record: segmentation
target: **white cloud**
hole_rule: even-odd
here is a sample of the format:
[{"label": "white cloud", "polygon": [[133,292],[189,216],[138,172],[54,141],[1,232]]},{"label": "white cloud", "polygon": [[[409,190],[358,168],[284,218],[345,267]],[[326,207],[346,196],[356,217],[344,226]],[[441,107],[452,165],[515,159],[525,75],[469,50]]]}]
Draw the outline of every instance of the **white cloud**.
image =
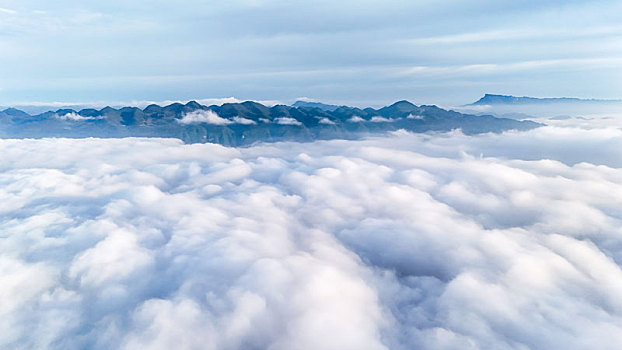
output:
[{"label": "white cloud", "polygon": [[237,116],[236,116],[232,118],[233,122],[236,123],[246,125],[253,125],[257,124],[256,122],[250,119]]},{"label": "white cloud", "polygon": [[549,69],[552,67],[564,67],[568,68],[580,66],[586,69],[588,68],[593,69],[600,67],[605,67],[618,68],[622,66],[622,57],[589,57],[587,58],[542,59],[540,60],[529,60],[498,63],[445,65],[431,66],[416,66],[400,70],[395,76],[409,76],[413,75],[431,77],[464,76],[464,77],[476,75],[491,75],[501,73],[528,71],[534,72]]},{"label": "white cloud", "polygon": [[294,100],[298,101],[309,102],[320,102],[316,99],[315,99],[307,97],[298,97]]},{"label": "white cloud", "polygon": [[226,125],[234,123],[232,121],[221,117],[216,113],[211,110],[197,110],[192,112],[186,113],[182,118],[177,121],[182,124],[193,124],[204,123],[216,125]]},{"label": "white cloud", "polygon": [[420,120],[424,119],[424,116],[420,115],[416,115],[410,114],[407,116],[407,119],[411,119]]},{"label": "white cloud", "polygon": [[[227,97],[223,98],[207,98],[191,100],[142,100],[120,101],[86,101],[82,102],[70,101],[53,101],[49,102],[41,101],[19,101],[4,104],[28,110],[34,110],[39,112],[49,110],[64,108],[80,109],[85,108],[103,108],[107,106],[118,107],[124,107],[129,106],[133,107],[144,108],[152,104],[164,106],[176,103],[186,104],[191,101],[195,101],[206,106],[216,105],[220,106],[226,103],[240,103],[244,101],[234,97]],[[267,106],[270,106],[281,103],[273,100],[257,101]]]},{"label": "white cloud", "polygon": [[395,120],[387,118],[378,116],[374,116],[369,120],[372,122],[392,122]]},{"label": "white cloud", "polygon": [[[40,96],[46,100],[58,100],[68,95],[85,100],[103,97],[118,102],[124,95],[149,100],[161,96],[178,96],[181,100],[224,93],[243,94],[245,98],[264,99],[280,95],[287,103],[302,95],[342,104],[375,105],[391,103],[395,96],[418,99],[418,103],[460,104],[469,102],[487,92],[507,88],[498,92],[533,95],[613,97],[620,94],[620,86],[608,82],[619,80],[621,50],[617,43],[620,24],[613,14],[620,12],[621,6],[617,1],[591,2],[583,0],[564,3],[559,1],[491,6],[490,0],[456,4],[450,1],[434,2],[392,2],[390,6],[375,2],[362,3],[354,10],[353,2],[313,4],[274,2],[259,9],[243,6],[238,2],[229,6],[198,6],[194,3],[149,7],[148,1],[116,2],[114,6],[103,6],[97,1],[75,8],[68,1],[51,7],[40,1],[2,2],[9,11],[20,11],[15,15],[2,13],[1,33],[12,33],[3,37],[0,66],[20,67],[4,73],[2,104],[12,105],[24,96]],[[134,50],[160,59],[145,66]],[[154,39],[169,36],[180,39],[170,45],[161,45]],[[412,62],[436,64],[409,72]],[[236,27],[226,30],[230,16],[241,19]],[[282,54],[289,58],[274,66],[274,57]],[[105,53],[115,56],[118,64],[111,65]],[[356,54],[344,57],[339,50],[344,48]],[[219,47],[218,52],[205,52],[204,47]],[[189,11],[197,14],[193,19],[183,18]],[[316,48],[321,45],[326,49],[320,55]],[[338,86],[330,85],[337,79],[344,82]],[[40,57],[46,57],[46,65],[39,64]],[[533,79],[521,79],[527,71]],[[93,73],[92,66],[102,67]],[[82,58],[90,55],[88,64]]]},{"label": "white cloud", "polygon": [[329,119],[324,117],[325,118],[321,118],[318,123],[321,124],[331,125],[335,125],[335,122],[334,122]]},{"label": "white cloud", "polygon": [[358,141],[267,144],[235,149],[211,144],[186,145],[171,139],[84,139],[0,140],[3,161],[0,167],[0,273],[0,348],[171,348],[431,349],[604,348],[622,342],[622,253],[619,242],[622,226],[619,199],[622,195],[621,130],[546,127],[530,131],[469,137],[456,132],[438,135],[400,133]]},{"label": "white cloud", "polygon": [[68,121],[79,121],[94,120],[101,119],[104,118],[100,116],[98,117],[91,117],[83,116],[73,112],[72,112],[61,115],[55,115],[57,119]]},{"label": "white cloud", "polygon": [[4,8],[0,8],[0,13],[4,13],[6,14],[13,15],[18,14],[18,12],[12,9]]},{"label": "white cloud", "polygon": [[354,116],[350,118],[346,121],[349,122],[363,122],[366,120],[364,119],[359,116]]},{"label": "white cloud", "polygon": [[302,123],[295,119],[290,117],[280,117],[274,119],[274,122],[281,125],[293,125],[300,126],[303,124]]},{"label": "white cloud", "polygon": [[558,27],[542,27],[537,30],[530,28],[494,30],[478,32],[469,32],[451,35],[422,38],[411,40],[405,40],[406,43],[417,45],[458,44],[468,44],[481,42],[498,41],[505,42],[509,41],[530,39],[530,40],[558,38],[559,39],[609,36],[617,34],[622,28],[618,25],[610,25],[606,26],[595,26],[588,29],[566,26],[562,28]]}]

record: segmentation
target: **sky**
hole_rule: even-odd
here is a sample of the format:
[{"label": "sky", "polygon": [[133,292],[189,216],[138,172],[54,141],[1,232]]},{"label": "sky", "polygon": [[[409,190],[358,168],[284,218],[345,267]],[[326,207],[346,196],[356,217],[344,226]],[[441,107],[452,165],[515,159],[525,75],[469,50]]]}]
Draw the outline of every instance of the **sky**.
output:
[{"label": "sky", "polygon": [[499,1],[493,0],[457,1],[370,1],[272,1],[258,0],[204,1],[193,0],[177,1],[147,0],[72,1],[1,0],[0,8],[0,106],[57,102],[70,103],[117,103],[129,101],[149,101],[235,98],[245,100],[292,102],[298,98],[361,106],[378,106],[404,99],[420,104],[458,105],[473,102],[485,93],[554,97],[563,96],[616,99],[622,97],[622,3],[618,1]]}]

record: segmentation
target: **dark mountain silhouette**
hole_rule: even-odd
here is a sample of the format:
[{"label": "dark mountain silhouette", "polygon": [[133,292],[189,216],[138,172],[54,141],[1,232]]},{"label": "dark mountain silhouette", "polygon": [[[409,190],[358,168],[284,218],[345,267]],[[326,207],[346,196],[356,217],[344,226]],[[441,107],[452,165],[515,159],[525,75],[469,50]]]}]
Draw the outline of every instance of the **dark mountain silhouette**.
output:
[{"label": "dark mountain silhouette", "polygon": [[339,106],[335,105],[326,104],[318,102],[310,102],[297,100],[292,106],[295,107],[302,107],[317,108],[321,109],[325,111],[333,111],[340,107]]},{"label": "dark mountain silhouette", "polygon": [[466,134],[506,131],[510,129],[525,130],[543,125],[530,121],[521,121],[495,117],[488,115],[478,116],[445,110],[435,106],[417,106],[407,101],[400,101],[380,109],[337,106],[332,110],[313,105],[296,107],[281,105],[270,107],[251,101],[208,106],[192,101],[185,104],[177,103],[165,106],[152,104],[143,109],[133,107],[73,110],[63,109],[32,115],[16,109],[0,110],[0,138],[81,137],[176,137],[188,143],[212,142],[230,146],[246,145],[258,142],[269,142],[286,140],[303,141],[340,138],[352,139],[367,135],[403,129],[414,132],[447,131],[460,128]]}]

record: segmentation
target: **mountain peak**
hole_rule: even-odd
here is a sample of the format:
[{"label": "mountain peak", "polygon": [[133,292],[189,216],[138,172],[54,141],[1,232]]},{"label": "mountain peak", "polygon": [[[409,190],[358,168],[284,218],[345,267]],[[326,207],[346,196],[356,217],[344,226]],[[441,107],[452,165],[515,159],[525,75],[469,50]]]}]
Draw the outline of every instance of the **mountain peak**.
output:
[{"label": "mountain peak", "polygon": [[326,104],[318,102],[313,102],[298,100],[292,106],[297,108],[301,107],[310,108],[318,108],[322,110],[331,112],[334,111],[340,107],[336,105],[334,105]]},{"label": "mountain peak", "polygon": [[6,115],[14,117],[27,117],[31,116],[27,113],[18,109],[14,108],[8,108],[0,112]]},{"label": "mountain peak", "polygon": [[378,111],[382,116],[390,118],[395,118],[402,117],[414,111],[418,110],[417,106],[406,100],[402,100],[396,102],[389,106],[381,108]]},{"label": "mountain peak", "polygon": [[401,100],[392,104],[391,106],[416,106],[410,102],[406,100]]},{"label": "mountain peak", "polygon": [[194,101],[191,101],[187,102],[185,106],[194,109],[200,109],[204,106],[198,103],[199,102],[192,100]]}]

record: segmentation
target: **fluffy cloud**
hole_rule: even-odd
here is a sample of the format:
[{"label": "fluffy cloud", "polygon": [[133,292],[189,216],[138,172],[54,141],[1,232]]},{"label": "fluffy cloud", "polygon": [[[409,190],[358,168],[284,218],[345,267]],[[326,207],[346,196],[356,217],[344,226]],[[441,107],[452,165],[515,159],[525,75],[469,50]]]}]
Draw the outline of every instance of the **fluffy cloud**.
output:
[{"label": "fluffy cloud", "polygon": [[[299,349],[598,349],[622,342],[622,275],[621,224],[622,170],[617,168],[622,139],[620,130],[584,130],[546,127],[528,132],[469,137],[456,133],[432,136],[401,133],[366,140],[268,144],[236,149],[209,144],[187,145],[168,139],[0,140],[3,161],[0,165],[0,233],[0,347],[20,348],[225,349],[246,348]],[[568,157],[558,148],[573,142],[589,151]]]},{"label": "fluffy cloud", "polygon": [[319,120],[319,124],[331,125],[335,125],[335,122],[334,122],[329,119],[324,117]]},{"label": "fluffy cloud", "polygon": [[104,117],[89,117],[83,116],[73,112],[72,112],[61,115],[55,115],[55,117],[61,120],[68,121],[79,121],[94,120],[101,119]]},{"label": "fluffy cloud", "polygon": [[257,124],[256,122],[250,119],[237,116],[236,116],[232,118],[233,122],[240,124],[247,125],[253,125]]},{"label": "fluffy cloud", "polygon": [[371,122],[392,122],[395,120],[387,118],[378,116],[375,116],[370,119]]},{"label": "fluffy cloud", "polygon": [[178,122],[182,124],[191,124],[204,123],[216,125],[223,125],[232,124],[232,121],[221,117],[216,113],[211,110],[198,110],[185,114]]},{"label": "fluffy cloud", "polygon": [[293,125],[300,126],[303,124],[294,118],[288,117],[280,117],[274,119],[274,122],[281,125]]},{"label": "fluffy cloud", "polygon": [[204,123],[216,125],[226,125],[233,124],[252,125],[257,124],[256,122],[250,119],[245,118],[237,116],[230,119],[226,119],[221,117],[216,113],[211,110],[198,110],[185,114],[178,122],[182,124],[193,124]]},{"label": "fluffy cloud", "polygon": [[351,122],[363,122],[366,120],[364,119],[359,116],[354,116],[350,118],[346,121]]}]

